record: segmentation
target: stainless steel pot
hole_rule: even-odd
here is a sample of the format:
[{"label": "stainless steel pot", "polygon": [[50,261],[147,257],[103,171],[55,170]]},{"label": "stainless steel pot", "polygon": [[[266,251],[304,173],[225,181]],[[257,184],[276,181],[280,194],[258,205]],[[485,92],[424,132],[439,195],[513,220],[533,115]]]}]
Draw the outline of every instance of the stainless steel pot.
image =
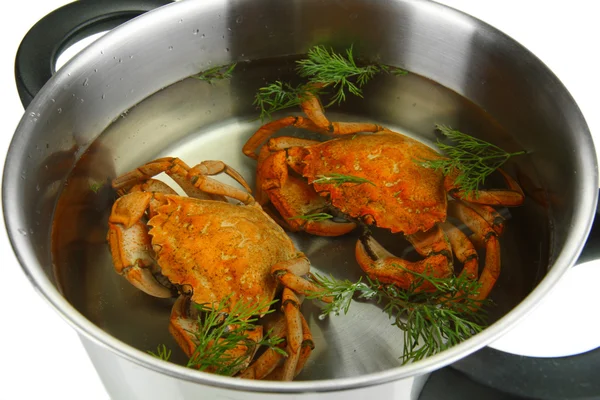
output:
[{"label": "stainless steel pot", "polygon": [[[597,201],[597,163],[591,137],[579,109],[558,79],[534,56],[510,38],[478,20],[429,1],[333,1],[218,0],[180,2],[152,11],[115,29],[81,53],[49,80],[30,103],[16,132],[7,157],[3,183],[4,214],[10,239],[24,270],[41,293],[78,332],[112,398],[280,398],[346,398],[349,389],[357,397],[416,398],[428,374],[485,347],[527,314],[552,288],[564,272],[576,262],[591,227]],[[447,123],[510,150],[524,148],[531,153],[507,166],[527,190],[528,200],[523,207],[511,210],[508,231],[502,241],[503,273],[492,296],[498,305],[491,315],[493,324],[475,337],[443,353],[409,365],[400,366],[398,334],[369,303],[355,303],[350,315],[319,322],[315,305],[304,304],[318,338],[316,354],[299,380],[291,383],[245,381],[201,373],[155,359],[144,352],[167,340],[166,317],[170,304],[136,293],[113,272],[104,240],[106,217],[113,195],[107,185],[97,193],[89,192],[90,183],[103,182],[150,159],[167,154],[180,156],[190,163],[204,159],[225,159],[250,178],[254,165],[241,156],[241,145],[258,125],[251,103],[255,89],[274,76],[289,74],[289,57],[304,53],[313,44],[329,44],[342,48],[352,44],[360,55],[412,71],[406,79],[376,81],[366,89],[365,101],[355,99],[329,114],[334,119],[371,119],[430,143],[434,138],[433,123]],[[355,237],[335,241],[297,236],[293,239],[308,255],[316,270],[354,279],[360,274],[347,251]],[[186,78],[212,66],[240,62],[238,72],[231,81],[209,84]],[[388,239],[392,249],[401,250],[396,238]]]}]

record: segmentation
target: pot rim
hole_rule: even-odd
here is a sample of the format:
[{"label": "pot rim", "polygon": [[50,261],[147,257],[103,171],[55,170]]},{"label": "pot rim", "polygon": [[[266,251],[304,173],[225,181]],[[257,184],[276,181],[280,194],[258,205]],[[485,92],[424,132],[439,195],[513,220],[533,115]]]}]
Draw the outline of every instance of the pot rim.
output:
[{"label": "pot rim", "polygon": [[[573,225],[567,241],[544,277],[526,298],[503,317],[480,333],[456,346],[435,355],[411,364],[355,377],[308,381],[281,382],[244,380],[201,372],[155,358],[113,337],[87,319],[65,299],[54,284],[49,280],[27,241],[19,232],[19,200],[15,190],[7,190],[19,184],[19,172],[11,163],[22,156],[18,149],[24,131],[33,130],[33,124],[25,118],[29,110],[42,108],[43,103],[49,99],[55,81],[71,76],[78,76],[79,64],[70,61],[46,84],[27,109],[13,137],[7,153],[3,177],[2,196],[5,224],[11,245],[24,272],[36,290],[79,334],[117,355],[146,368],[186,381],[228,389],[244,391],[290,393],[339,391],[371,386],[432,372],[456,361],[476,351],[497,339],[531,311],[541,299],[550,292],[568,268],[575,264],[590,231],[597,201],[598,170],[593,146],[582,146],[578,151],[589,152],[585,155],[594,161],[594,171],[580,178],[586,192],[577,209],[573,210]],[[111,31],[83,50],[75,59],[87,58],[120,41],[126,41],[131,32],[147,30],[149,26],[162,23],[168,13],[172,16],[185,15],[194,8],[212,6],[219,0],[203,2],[176,2],[142,15]],[[571,95],[558,79],[537,57],[511,38],[510,41],[530,55],[547,70],[548,74],[556,83],[556,91],[563,91],[566,97],[574,106],[583,129],[580,134],[592,143],[591,134],[582,114]],[[447,6],[427,0],[419,0],[420,4],[440,9],[472,24],[478,29],[483,29],[509,37],[483,21]]]}]

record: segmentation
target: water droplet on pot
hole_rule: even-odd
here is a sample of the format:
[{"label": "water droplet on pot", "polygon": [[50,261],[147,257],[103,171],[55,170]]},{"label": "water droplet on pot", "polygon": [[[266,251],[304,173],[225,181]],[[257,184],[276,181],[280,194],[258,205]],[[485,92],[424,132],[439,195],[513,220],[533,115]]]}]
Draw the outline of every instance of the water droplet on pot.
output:
[{"label": "water droplet on pot", "polygon": [[202,34],[201,37],[204,38],[207,36],[204,34]]},{"label": "water droplet on pot", "polygon": [[194,35],[198,35],[199,33],[199,29],[195,29],[193,32]]},{"label": "water droplet on pot", "polygon": [[122,59],[120,57],[118,60],[118,63],[122,63]]},{"label": "water droplet on pot", "polygon": [[168,49],[169,50],[173,50],[173,46],[169,46]]},{"label": "water droplet on pot", "polygon": [[83,83],[83,86],[88,86],[89,84],[89,80],[90,79],[86,78]]},{"label": "water droplet on pot", "polygon": [[95,70],[94,68],[94,72],[98,72],[98,71],[97,67]]},{"label": "water droplet on pot", "polygon": [[82,99],[81,97],[80,102],[83,103],[84,101],[83,97]]},{"label": "water droplet on pot", "polygon": [[62,113],[62,108],[58,108],[57,111],[59,114]]},{"label": "water droplet on pot", "polygon": [[104,53],[103,49],[102,51],[101,49],[100,54],[103,55]]},{"label": "water droplet on pot", "polygon": [[182,22],[183,24],[183,19],[180,19],[178,22],[181,24]]},{"label": "water droplet on pot", "polygon": [[40,185],[38,185],[40,184],[36,185],[36,191],[40,191],[41,189],[40,190]]},{"label": "water droplet on pot", "polygon": [[105,99],[106,95],[104,94],[102,94],[101,99]]},{"label": "water droplet on pot", "polygon": [[18,229],[18,232],[24,236],[28,235],[27,234],[27,231],[24,229]]},{"label": "water droplet on pot", "polygon": [[52,98],[51,101],[53,103],[55,103],[55,99]]},{"label": "water droplet on pot", "polygon": [[236,19],[236,23],[241,24],[243,21],[243,16],[238,16]]},{"label": "water droplet on pot", "polygon": [[231,50],[228,48],[226,48],[225,51],[228,52]]}]

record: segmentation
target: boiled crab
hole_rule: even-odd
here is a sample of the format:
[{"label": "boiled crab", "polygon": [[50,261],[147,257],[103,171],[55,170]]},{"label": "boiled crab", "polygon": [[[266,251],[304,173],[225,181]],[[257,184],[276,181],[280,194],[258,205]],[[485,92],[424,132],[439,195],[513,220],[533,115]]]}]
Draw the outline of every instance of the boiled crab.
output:
[{"label": "boiled crab", "polygon": [[[508,188],[500,190],[480,190],[477,194],[464,192],[454,184],[455,176],[444,176],[441,171],[425,167],[417,161],[440,159],[441,155],[420,142],[373,123],[331,122],[325,117],[321,103],[315,95],[307,93],[301,106],[307,117],[290,116],[265,124],[248,140],[243,149],[244,154],[258,160],[256,196],[260,204],[283,226],[291,231],[302,230],[312,234],[327,236],[343,235],[355,229],[358,222],[387,229],[393,233],[402,232],[423,259],[417,262],[411,262],[394,256],[382,247],[366,230],[356,245],[355,253],[359,264],[371,278],[408,288],[415,279],[413,271],[439,277],[447,277],[454,273],[453,254],[463,265],[463,274],[477,280],[479,266],[478,255],[473,242],[486,248],[485,264],[479,279],[481,286],[475,298],[484,299],[493,288],[500,271],[500,252],[498,238],[503,228],[503,217],[491,206],[518,206],[524,201],[524,195],[518,184],[509,176],[501,171]],[[284,127],[295,127],[337,137],[324,142],[284,136],[270,138]],[[447,220],[448,215],[461,220],[473,233],[470,238]],[[344,220],[335,219],[313,220],[309,216],[324,213],[349,217]]]},{"label": "boiled crab", "polygon": [[[309,272],[309,261],[303,254],[297,251],[289,237],[261,208],[249,193],[250,189],[239,173],[220,161],[206,161],[192,168],[177,158],[161,158],[114,179],[113,186],[120,195],[114,204],[109,219],[108,239],[116,271],[138,288],[151,295],[165,298],[180,294],[172,310],[169,329],[181,348],[190,356],[197,345],[189,332],[197,322],[193,303],[214,306],[227,297],[229,304],[226,313],[236,302],[243,301],[264,304],[275,298],[278,284],[283,284],[282,300],[285,325],[277,330],[285,335],[288,356],[280,366],[282,357],[267,351],[244,372],[242,376],[260,379],[277,369],[276,376],[289,381],[298,373],[312,349],[309,328],[299,310],[300,300],[296,294],[320,289],[301,277]],[[180,196],[168,185],[151,177],[163,172],[171,177],[190,197]],[[208,177],[225,172],[246,188],[242,190]],[[254,353],[241,343],[233,352],[238,355],[247,357],[246,367]],[[248,337],[256,341],[261,340],[262,329],[248,330]],[[243,204],[231,204],[226,198],[237,200]]]}]

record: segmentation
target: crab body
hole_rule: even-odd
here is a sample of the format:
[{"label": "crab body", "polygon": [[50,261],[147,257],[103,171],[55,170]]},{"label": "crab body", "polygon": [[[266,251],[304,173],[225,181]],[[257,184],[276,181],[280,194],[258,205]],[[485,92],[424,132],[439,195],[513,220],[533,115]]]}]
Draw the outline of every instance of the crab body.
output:
[{"label": "crab body", "polygon": [[[362,219],[367,222],[389,230],[393,233],[400,232],[410,234],[431,229],[435,224],[446,219],[447,196],[443,186],[444,176],[438,171],[421,167],[416,161],[440,157],[432,149],[411,138],[395,134],[367,135],[346,136],[303,148],[304,156],[301,160],[303,167],[301,173],[319,194],[326,196],[334,207],[350,217]],[[314,183],[321,177],[327,177],[336,174],[366,179],[365,183],[358,184]]]},{"label": "crab body", "polygon": [[[108,238],[115,270],[136,287],[151,295],[164,298],[178,296],[171,313],[169,330],[186,354],[192,357],[198,342],[191,332],[199,328],[198,310],[194,304],[210,308],[226,303],[218,312],[229,313],[237,303],[266,305],[258,317],[266,314],[282,285],[282,315],[278,324],[285,327],[276,330],[285,336],[287,359],[272,357],[261,361],[260,373],[245,372],[245,377],[262,378],[277,371],[276,376],[289,381],[299,372],[310,353],[312,343],[309,328],[299,310],[300,302],[295,293],[318,292],[319,288],[301,277],[309,272],[310,264],[304,255],[296,250],[290,238],[261,208],[248,193],[248,185],[238,173],[221,162],[208,161],[191,168],[177,158],[166,158],[156,160],[114,179],[113,186],[121,196],[114,203],[109,220]],[[246,341],[229,351],[229,359],[242,357],[246,360],[236,372],[256,369],[250,363],[258,347],[249,348]],[[151,178],[164,171],[179,184],[189,197],[177,195],[175,191],[163,182]],[[246,190],[240,190],[207,177],[224,172],[243,185]],[[257,342],[262,339],[263,330],[259,327],[246,332],[248,339]],[[237,200],[238,204],[228,202],[227,197]]]},{"label": "crab body", "polygon": [[[394,256],[375,241],[366,229],[357,243],[355,251],[358,263],[372,279],[408,288],[415,281],[413,272],[444,278],[454,273],[454,255],[463,265],[462,273],[474,279],[478,278],[478,255],[473,243],[486,248],[486,261],[480,277],[481,286],[477,298],[485,298],[494,286],[500,270],[500,252],[498,238],[503,229],[503,217],[491,206],[518,206],[524,201],[523,192],[515,181],[499,169],[509,188],[496,190],[481,190],[477,194],[464,192],[455,182],[458,171],[448,175],[423,165],[423,161],[440,159],[444,157],[421,142],[372,123],[328,122],[320,103],[314,94],[307,92],[301,106],[307,117],[287,117],[262,125],[242,149],[245,155],[257,159],[257,200],[282,226],[291,231],[305,231],[312,234],[327,236],[343,235],[355,229],[359,224],[374,225],[394,233],[402,233],[424,259],[413,262]],[[296,127],[336,137],[324,142],[283,136],[271,137],[285,127]],[[447,220],[449,215],[463,222],[472,233],[470,237]],[[424,284],[423,290],[434,289]]]},{"label": "crab body", "polygon": [[270,302],[275,296],[277,282],[270,272],[272,266],[279,262],[295,258],[297,253],[291,241],[284,231],[258,208],[208,200],[202,200],[177,196],[166,196],[167,203],[157,209],[157,214],[148,221],[149,234],[152,238],[152,247],[163,274],[172,284],[193,287],[192,301],[198,304],[209,304],[218,303],[229,295],[231,308],[241,297],[247,302]]}]

